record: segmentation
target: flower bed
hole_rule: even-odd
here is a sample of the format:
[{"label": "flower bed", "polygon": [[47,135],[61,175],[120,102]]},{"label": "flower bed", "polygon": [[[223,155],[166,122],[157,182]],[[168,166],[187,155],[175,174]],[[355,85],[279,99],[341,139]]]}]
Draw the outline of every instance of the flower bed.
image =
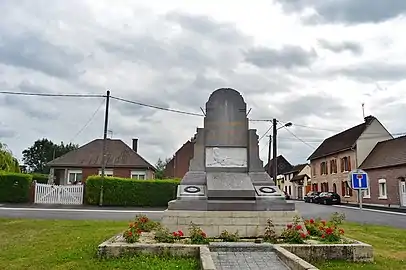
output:
[{"label": "flower bed", "polygon": [[305,226],[300,225],[301,221],[297,216],[291,223],[287,224],[281,235],[277,236],[273,225],[272,220],[268,220],[267,225],[263,233],[252,238],[240,238],[238,232],[229,232],[225,230],[221,232],[219,236],[209,236],[198,226],[192,223],[189,225],[187,234],[181,230],[172,232],[165,228],[160,224],[149,219],[145,216],[137,216],[134,222],[131,222],[126,230],[121,234],[107,241],[99,246],[99,255],[116,257],[126,253],[142,253],[165,254],[172,254],[176,256],[197,256],[202,248],[210,243],[217,242],[251,242],[259,243],[264,242],[275,245],[275,249],[284,249],[307,261],[338,259],[352,261],[373,261],[373,251],[371,246],[345,237],[345,232],[340,226],[346,217],[335,212],[329,220],[315,219],[309,219],[304,222]]}]

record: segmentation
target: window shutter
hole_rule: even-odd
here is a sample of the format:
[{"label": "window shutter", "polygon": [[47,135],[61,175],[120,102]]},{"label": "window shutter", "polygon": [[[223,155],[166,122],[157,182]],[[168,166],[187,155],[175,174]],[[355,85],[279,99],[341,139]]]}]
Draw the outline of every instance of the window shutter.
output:
[{"label": "window shutter", "polygon": [[341,172],[345,171],[344,170],[344,160],[342,157],[340,160]]},{"label": "window shutter", "polygon": [[353,195],[353,191],[352,188],[349,188],[349,195],[352,196]]},{"label": "window shutter", "polygon": [[351,160],[349,155],[348,158],[348,171],[351,171]]},{"label": "window shutter", "polygon": [[343,185],[341,185],[342,187],[342,196],[345,196],[345,182],[340,183]]}]

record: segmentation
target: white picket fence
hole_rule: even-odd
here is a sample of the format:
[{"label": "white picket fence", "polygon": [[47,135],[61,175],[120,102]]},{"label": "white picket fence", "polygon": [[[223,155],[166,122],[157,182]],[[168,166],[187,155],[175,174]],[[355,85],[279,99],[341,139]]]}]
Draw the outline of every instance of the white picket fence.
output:
[{"label": "white picket fence", "polygon": [[35,188],[35,194],[34,203],[41,204],[60,204],[79,205],[83,204],[83,197],[84,185],[58,185],[42,184],[36,183]]}]

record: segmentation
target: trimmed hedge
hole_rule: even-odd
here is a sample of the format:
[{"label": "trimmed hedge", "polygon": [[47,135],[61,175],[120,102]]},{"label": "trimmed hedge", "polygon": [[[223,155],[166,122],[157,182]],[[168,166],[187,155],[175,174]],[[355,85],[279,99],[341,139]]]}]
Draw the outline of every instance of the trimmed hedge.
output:
[{"label": "trimmed hedge", "polygon": [[31,176],[32,174],[32,178],[33,182],[35,180],[37,183],[46,184],[48,183],[48,176],[49,175],[45,174],[32,173]]},{"label": "trimmed hedge", "polygon": [[30,201],[30,191],[32,180],[32,176],[28,174],[16,173],[12,173],[0,171],[0,202],[17,203],[25,203]]},{"label": "trimmed hedge", "polygon": [[[167,206],[168,202],[176,198],[177,187],[181,181],[177,180],[138,180],[114,177],[105,177],[103,185],[103,205],[110,206],[129,206],[154,207]],[[91,176],[87,178],[85,185],[85,200],[87,204],[95,205],[99,204],[101,185],[101,176]]]}]

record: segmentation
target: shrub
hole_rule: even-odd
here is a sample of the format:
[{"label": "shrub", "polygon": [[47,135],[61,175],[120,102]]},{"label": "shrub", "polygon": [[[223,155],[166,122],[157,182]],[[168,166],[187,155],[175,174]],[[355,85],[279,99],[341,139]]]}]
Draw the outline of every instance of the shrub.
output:
[{"label": "shrub", "polygon": [[274,225],[271,219],[268,219],[267,221],[267,225],[265,228],[264,237],[263,235],[263,240],[266,242],[273,243],[277,243],[277,236],[276,234]]},{"label": "shrub", "polygon": [[311,236],[318,237],[321,241],[330,243],[335,242],[340,242],[344,233],[343,229],[339,228],[339,225],[341,225],[345,219],[345,215],[335,212],[337,213],[333,213],[328,221],[317,219],[313,219],[305,220],[305,224],[306,228]]},{"label": "shrub", "polygon": [[155,233],[154,239],[158,242],[161,243],[174,243],[175,241],[175,237],[173,233],[170,233],[168,229],[161,227],[160,228],[159,227]]},{"label": "shrub", "polygon": [[303,230],[302,226],[299,224],[300,218],[296,217],[295,217],[293,222],[292,224],[288,224],[286,228],[282,233],[281,237],[284,239],[284,242],[294,244],[302,244],[309,236]]},{"label": "shrub", "polygon": [[143,232],[149,232],[158,227],[159,225],[158,223],[151,220],[146,216],[144,215],[137,215],[135,219],[134,225],[138,228]]},{"label": "shrub", "polygon": [[9,173],[0,171],[0,202],[19,203],[24,203],[29,202],[30,198],[30,191],[32,180],[32,176],[28,174],[16,173]]},{"label": "shrub", "polygon": [[206,233],[199,227],[193,223],[191,222],[189,227],[189,231],[190,239],[192,244],[205,244],[209,243],[209,239],[207,237]]},{"label": "shrub", "polygon": [[127,229],[123,234],[123,236],[125,239],[127,243],[134,243],[138,241],[142,232],[136,225],[135,223],[130,223],[128,228]]},{"label": "shrub", "polygon": [[44,174],[43,174],[34,173],[30,175],[32,175],[32,180],[37,182],[38,183],[43,184],[47,184],[48,182],[48,175]]},{"label": "shrub", "polygon": [[[176,192],[179,181],[177,180],[138,180],[114,177],[105,177],[103,184],[103,205],[114,206],[147,206],[152,207],[167,206],[168,202],[176,198]],[[99,204],[101,186],[102,182],[100,176],[90,176],[86,181],[85,200],[87,204],[95,205]]]},{"label": "shrub", "polygon": [[240,238],[238,234],[238,231],[234,233],[230,233],[226,230],[225,230],[220,234],[219,238],[223,240],[221,241],[228,242],[237,242],[241,239]]}]

